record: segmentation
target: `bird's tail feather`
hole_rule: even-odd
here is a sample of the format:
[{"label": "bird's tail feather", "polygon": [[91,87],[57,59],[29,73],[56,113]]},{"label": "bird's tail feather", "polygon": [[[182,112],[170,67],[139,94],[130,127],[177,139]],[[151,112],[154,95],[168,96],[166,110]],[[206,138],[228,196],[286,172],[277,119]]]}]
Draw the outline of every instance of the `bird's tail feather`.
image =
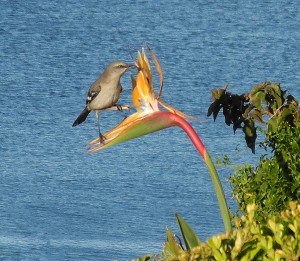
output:
[{"label": "bird's tail feather", "polygon": [[91,111],[87,109],[87,106],[80,114],[74,122],[72,126],[73,127],[74,127],[80,124],[85,121],[90,112]]}]

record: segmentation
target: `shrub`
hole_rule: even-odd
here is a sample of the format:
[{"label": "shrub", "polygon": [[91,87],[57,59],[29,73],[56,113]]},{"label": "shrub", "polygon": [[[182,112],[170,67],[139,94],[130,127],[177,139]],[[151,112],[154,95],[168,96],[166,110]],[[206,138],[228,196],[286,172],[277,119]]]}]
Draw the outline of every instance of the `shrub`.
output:
[{"label": "shrub", "polygon": [[259,221],[269,214],[276,214],[286,208],[289,201],[300,201],[300,127],[292,127],[286,123],[282,123],[274,132],[267,132],[266,137],[265,146],[272,150],[271,156],[261,155],[259,165],[255,167],[247,164],[238,167],[234,174],[230,177],[229,181],[232,185],[233,189],[233,194],[235,197],[240,211],[245,212],[247,205],[251,203],[255,203],[258,209],[256,213],[256,217]]},{"label": "shrub", "polygon": [[287,92],[282,90],[279,83],[265,82],[261,84],[253,87],[249,93],[238,95],[227,92],[227,86],[218,90],[212,90],[213,101],[208,110],[208,116],[213,114],[215,120],[220,110],[223,109],[223,113],[225,117],[225,123],[233,126],[234,132],[238,129],[242,129],[245,135],[246,142],[253,152],[255,151],[255,143],[257,135],[256,131],[257,125],[266,126],[265,130],[260,129],[265,138],[261,145],[267,150],[267,155],[261,156],[258,166],[254,166],[247,164],[238,167],[229,180],[233,188],[233,193],[238,204],[239,211],[244,213],[248,204],[255,203],[258,209],[255,216],[259,220],[268,215],[278,213],[287,207],[289,201],[300,201],[300,112],[298,102],[292,95],[287,95]]},{"label": "shrub", "polygon": [[300,257],[300,205],[295,202],[290,202],[288,208],[279,215],[273,216],[261,222],[256,222],[254,218],[257,207],[253,204],[248,205],[246,215],[235,219],[236,230],[231,233],[222,234],[209,238],[205,244],[201,242],[196,246],[190,249],[184,248],[178,241],[169,229],[167,235],[167,241],[164,245],[164,249],[161,255],[148,255],[136,260],[141,261],[152,260],[181,261],[188,260],[193,261],[204,260],[215,261],[236,260],[282,260],[297,261]]}]

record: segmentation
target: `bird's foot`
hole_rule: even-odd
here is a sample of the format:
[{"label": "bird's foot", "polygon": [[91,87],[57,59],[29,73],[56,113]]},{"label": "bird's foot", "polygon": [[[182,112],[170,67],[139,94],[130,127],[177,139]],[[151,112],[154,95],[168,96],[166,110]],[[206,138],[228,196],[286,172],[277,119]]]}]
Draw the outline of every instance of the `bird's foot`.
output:
[{"label": "bird's foot", "polygon": [[99,134],[99,142],[100,144],[104,144],[106,139],[105,136],[100,133]]},{"label": "bird's foot", "polygon": [[119,111],[123,111],[123,109],[122,105],[118,104],[116,105],[118,110]]},{"label": "bird's foot", "polygon": [[106,110],[110,110],[117,111],[115,110],[122,111],[126,110],[126,111],[131,109],[130,105],[118,104],[116,104],[108,108],[106,108]]}]

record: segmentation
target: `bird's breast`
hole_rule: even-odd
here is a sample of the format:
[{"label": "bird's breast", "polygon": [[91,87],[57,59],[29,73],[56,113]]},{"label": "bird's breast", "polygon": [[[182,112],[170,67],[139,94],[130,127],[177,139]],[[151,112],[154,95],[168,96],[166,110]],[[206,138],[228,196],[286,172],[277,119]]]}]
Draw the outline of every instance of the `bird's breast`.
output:
[{"label": "bird's breast", "polygon": [[89,105],[89,109],[92,110],[99,110],[106,109],[116,104],[120,96],[120,93],[122,89],[122,87],[119,83],[114,89],[112,86],[103,86],[102,85],[101,90],[99,93]]}]

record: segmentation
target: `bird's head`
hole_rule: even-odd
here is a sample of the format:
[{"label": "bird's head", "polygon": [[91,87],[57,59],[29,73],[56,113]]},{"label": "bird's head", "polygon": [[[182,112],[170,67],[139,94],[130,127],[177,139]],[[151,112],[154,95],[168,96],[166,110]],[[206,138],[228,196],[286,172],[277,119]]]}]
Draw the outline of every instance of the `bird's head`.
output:
[{"label": "bird's head", "polygon": [[128,64],[122,61],[114,61],[116,62],[112,62],[107,68],[106,71],[110,74],[115,76],[116,77],[120,77],[129,69],[137,67],[134,65]]}]

